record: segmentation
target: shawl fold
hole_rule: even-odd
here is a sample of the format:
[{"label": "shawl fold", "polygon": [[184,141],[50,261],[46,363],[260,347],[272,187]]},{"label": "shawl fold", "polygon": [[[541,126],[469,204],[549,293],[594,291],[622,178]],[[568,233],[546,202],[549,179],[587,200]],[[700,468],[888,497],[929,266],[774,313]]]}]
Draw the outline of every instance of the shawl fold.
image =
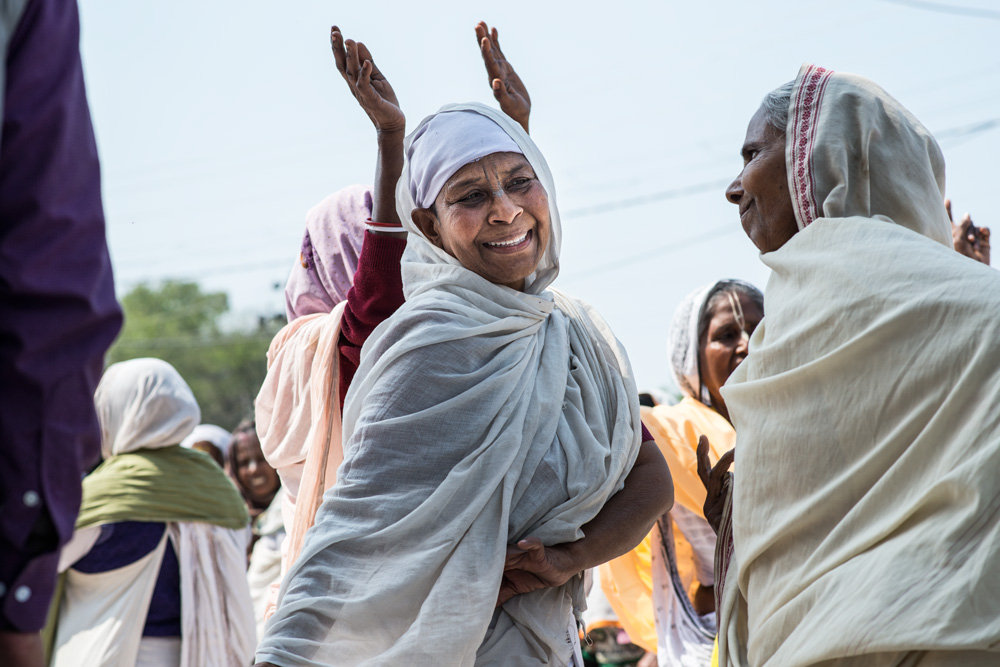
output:
[{"label": "shawl fold", "polygon": [[141,450],[108,459],[83,480],[83,498],[76,526],[77,530],[91,526],[124,521],[174,522],[188,521],[208,523],[235,530],[245,528],[249,521],[245,504],[239,494],[214,461],[206,454],[177,446],[153,450]]}]

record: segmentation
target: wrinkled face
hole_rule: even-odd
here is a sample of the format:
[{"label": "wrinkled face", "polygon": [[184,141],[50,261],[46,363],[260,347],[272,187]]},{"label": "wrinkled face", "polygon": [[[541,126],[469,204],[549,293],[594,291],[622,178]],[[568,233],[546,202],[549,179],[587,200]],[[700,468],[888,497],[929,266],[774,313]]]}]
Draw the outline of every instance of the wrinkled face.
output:
[{"label": "wrinkled face", "polygon": [[726,196],[729,201],[739,206],[739,214],[744,231],[762,253],[771,252],[779,248],[798,231],[787,180],[785,158],[785,134],[767,124],[763,106],[755,114],[750,121],[742,151],[744,166],[741,172],[727,189]]},{"label": "wrinkled face", "polygon": [[445,183],[432,209],[414,209],[413,221],[430,241],[458,260],[463,266],[491,282],[522,291],[526,277],[535,271],[548,245],[551,229],[547,195],[526,158],[518,153],[495,153],[462,167]]},{"label": "wrinkled face", "polygon": [[278,490],[280,483],[277,473],[265,460],[256,434],[248,432],[241,432],[235,436],[232,447],[236,448],[235,456],[236,466],[235,475],[240,482],[249,492],[256,503],[267,503]]},{"label": "wrinkled face", "polygon": [[719,391],[731,374],[747,355],[749,338],[763,318],[763,310],[749,297],[742,294],[731,294],[731,298],[739,303],[736,309],[728,295],[720,295],[712,312],[704,339],[699,342],[699,369],[702,381],[711,396],[713,406],[724,407],[724,402]]}]

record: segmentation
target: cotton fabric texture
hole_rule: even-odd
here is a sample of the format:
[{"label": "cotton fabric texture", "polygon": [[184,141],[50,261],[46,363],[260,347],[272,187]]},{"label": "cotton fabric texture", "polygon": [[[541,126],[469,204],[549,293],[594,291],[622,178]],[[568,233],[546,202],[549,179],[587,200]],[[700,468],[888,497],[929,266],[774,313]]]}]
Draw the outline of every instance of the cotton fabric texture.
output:
[{"label": "cotton fabric texture", "polygon": [[293,266],[285,287],[286,314],[289,321],[302,316],[317,313],[329,313],[335,305],[345,300],[352,285],[364,239],[365,222],[372,215],[372,194],[369,186],[353,185],[330,195],[307,212],[306,229],[298,261]]},{"label": "cotton fabric texture", "polygon": [[335,482],[337,469],[343,459],[339,386],[339,352],[340,324],[346,302],[340,302],[331,313],[307,315],[293,320],[274,337],[267,354],[268,372],[255,402],[256,427],[264,456],[278,473],[283,489],[281,512],[288,536],[286,540],[283,571],[287,570],[300,552],[306,531],[311,527],[324,493]]},{"label": "cotton fabric texture", "polygon": [[83,481],[83,501],[75,535],[65,550],[79,559],[93,546],[102,524],[124,521],[166,522],[166,532],[157,547],[143,558],[115,570],[91,574],[67,569],[58,606],[52,665],[70,667],[103,664],[135,664],[140,651],[143,626],[168,539],[173,542],[181,574],[181,666],[246,664],[254,645],[254,624],[246,576],[247,512],[238,492],[208,455],[177,446],[199,421],[200,411],[192,393],[175,369],[159,359],[135,359],[110,366],[96,389],[95,403],[102,430],[102,449],[111,456]]},{"label": "cotton fabric texture", "polygon": [[456,112],[482,114],[518,144],[548,193],[553,230],[546,258],[523,292],[487,282],[426,240],[411,221],[410,164],[406,162],[396,197],[400,217],[410,234],[401,269],[407,302],[368,339],[344,409],[345,460],[282,590],[279,606],[257,651],[257,659],[288,665],[374,664],[569,664],[578,650],[573,612],[583,604],[582,576],[560,587],[518,596],[495,610],[506,545],[531,534],[552,545],[580,538],[580,529],[622,485],[641,444],[637,393],[625,352],[602,320],[585,304],[546,289],[558,272],[559,222],[550,172],[537,148],[516,122],[482,104],[451,105],[425,121],[406,141],[407,156],[425,124]]},{"label": "cotton fabric texture", "polygon": [[792,96],[786,145],[789,185],[800,231],[778,250],[761,256],[773,271],[766,290],[767,315],[750,340],[750,353],[722,390],[739,438],[733,501],[734,548],[721,609],[720,665],[800,665],[995,664],[1000,662],[1000,434],[1000,347],[1000,278],[994,270],[959,255],[950,246],[950,227],[943,205],[945,163],[933,137],[907,110],[871,81],[809,65],[800,69]]}]

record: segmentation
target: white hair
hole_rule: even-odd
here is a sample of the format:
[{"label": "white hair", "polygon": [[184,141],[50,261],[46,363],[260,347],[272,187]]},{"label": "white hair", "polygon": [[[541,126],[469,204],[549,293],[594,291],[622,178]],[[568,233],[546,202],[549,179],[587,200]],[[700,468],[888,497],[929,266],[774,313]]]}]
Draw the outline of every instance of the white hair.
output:
[{"label": "white hair", "polygon": [[791,96],[794,86],[794,80],[782,85],[768,93],[764,98],[761,105],[765,112],[765,117],[768,124],[781,132],[785,132],[787,127],[789,109]]}]

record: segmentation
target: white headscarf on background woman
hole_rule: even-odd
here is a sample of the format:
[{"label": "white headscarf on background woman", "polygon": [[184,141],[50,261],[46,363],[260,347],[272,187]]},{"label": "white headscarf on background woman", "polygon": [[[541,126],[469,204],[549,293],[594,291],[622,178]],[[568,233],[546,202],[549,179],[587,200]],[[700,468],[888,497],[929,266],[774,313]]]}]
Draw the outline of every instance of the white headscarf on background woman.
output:
[{"label": "white headscarf on background woman", "polygon": [[219,426],[212,424],[200,424],[180,443],[182,447],[188,448],[192,448],[194,444],[201,442],[209,442],[219,449],[225,461],[229,447],[232,440],[232,434],[228,431]]},{"label": "white headscarf on background woman", "polygon": [[675,382],[683,394],[696,399],[707,406],[712,407],[711,397],[706,386],[701,382],[699,364],[699,326],[710,296],[720,283],[741,287],[748,292],[758,293],[758,289],[748,282],[732,279],[727,279],[697,288],[686,296],[676,308],[672,319],[667,344],[670,357],[671,367]]},{"label": "white headscarf on background woman", "polygon": [[179,444],[200,422],[200,410],[188,385],[172,366],[166,362],[155,358],[143,358],[111,365],[102,377],[95,394],[95,401],[102,430],[102,456],[106,459],[117,455],[142,449],[155,449]]},{"label": "white headscarf on background woman", "polygon": [[767,315],[750,340],[750,353],[721,390],[738,434],[738,466],[733,495],[734,548],[720,610],[720,665],[895,664],[924,658],[937,664],[997,664],[1000,654],[977,653],[1000,647],[1000,423],[995,406],[1000,405],[1000,278],[994,270],[959,255],[951,248],[948,217],[943,206],[944,161],[934,138],[906,109],[870,80],[809,65],[801,68],[792,93],[786,141],[787,179],[800,232],[761,259],[773,270],[766,291]]},{"label": "white headscarf on background woman", "polygon": [[[639,449],[640,433],[637,393],[625,352],[601,319],[585,304],[545,290],[558,273],[559,222],[550,172],[536,146],[517,123],[483,104],[450,105],[424,121],[404,143],[407,159],[397,193],[398,214],[410,233],[402,267],[406,304],[368,338],[344,413],[345,461],[283,589],[278,608],[256,657],[282,664],[474,664],[545,664],[570,662],[576,642],[572,611],[582,603],[581,579],[516,597],[495,611],[507,545],[531,533],[550,545],[579,539],[580,529],[622,485]],[[420,168],[429,162],[460,167],[478,152],[464,143],[420,142],[427,132],[470,128],[485,140],[479,156],[516,149],[525,155],[548,195],[552,229],[548,250],[523,292],[486,281],[425,239],[410,217],[415,200],[432,200],[430,174],[450,167]],[[422,151],[444,145],[460,159],[427,160]]]}]

